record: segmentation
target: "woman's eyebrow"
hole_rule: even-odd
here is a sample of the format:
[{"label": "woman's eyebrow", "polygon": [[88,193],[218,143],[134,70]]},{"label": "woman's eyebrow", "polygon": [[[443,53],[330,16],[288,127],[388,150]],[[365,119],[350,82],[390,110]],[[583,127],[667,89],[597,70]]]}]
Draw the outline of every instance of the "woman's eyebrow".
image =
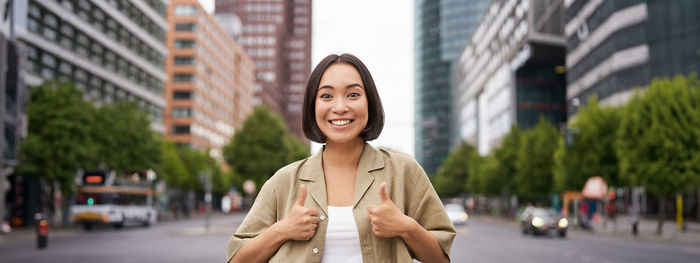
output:
[{"label": "woman's eyebrow", "polygon": [[354,84],[351,84],[347,86],[346,85],[346,89],[351,89],[349,88],[355,87],[363,89],[363,86],[357,83],[352,83]]},{"label": "woman's eyebrow", "polygon": [[[362,89],[363,89],[363,86],[358,83],[354,83],[347,86],[346,85],[346,89],[349,89],[355,87]],[[330,85],[322,85],[324,86],[320,86],[318,90],[325,89],[334,89],[334,87]]]}]

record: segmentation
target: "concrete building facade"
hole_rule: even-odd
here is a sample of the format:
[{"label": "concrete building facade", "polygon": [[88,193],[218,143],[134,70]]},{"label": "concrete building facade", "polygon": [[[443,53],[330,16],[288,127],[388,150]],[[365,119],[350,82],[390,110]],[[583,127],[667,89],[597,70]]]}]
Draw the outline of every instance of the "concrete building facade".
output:
[{"label": "concrete building facade", "polygon": [[169,51],[166,61],[166,71],[169,77],[165,85],[165,96],[168,102],[165,112],[166,137],[177,143],[203,150],[209,150],[210,155],[216,158],[221,157],[222,147],[230,141],[236,129],[242,125],[243,120],[252,110],[252,90],[254,82],[254,69],[253,62],[229,33],[222,27],[214,16],[206,12],[196,0],[171,0],[167,13],[168,21],[171,30],[167,33],[166,41]]},{"label": "concrete building facade", "polygon": [[253,60],[257,69],[255,74],[256,80],[254,88],[256,105],[263,104],[283,116],[290,131],[303,141],[307,141],[301,127],[301,117],[303,97],[307,79],[311,69],[311,34],[312,0],[217,0],[216,5],[216,14],[222,14],[233,13],[241,19],[242,27],[240,42],[247,53]]},{"label": "concrete building facade", "polygon": [[122,101],[133,101],[152,118],[152,129],[163,133],[164,129],[162,118],[165,101],[163,97],[163,84],[166,79],[163,61],[167,51],[164,40],[167,24],[165,17],[166,2],[161,0],[142,0],[130,1],[124,0],[90,1],[62,0],[58,1],[40,0],[31,0],[27,2],[15,1],[16,32],[17,38],[24,44],[26,61],[22,71],[25,83],[30,86],[39,85],[45,80],[54,79],[62,79],[72,81],[76,87],[84,92],[86,98],[98,104]]},{"label": "concrete building facade", "polygon": [[556,124],[566,122],[565,93],[566,89],[564,60],[565,52],[565,43],[563,23],[564,7],[562,0],[535,1],[531,0],[504,0],[494,2],[487,11],[460,58],[456,82],[459,83],[455,92],[456,115],[458,116],[459,136],[462,140],[475,145],[481,154],[487,154],[498,145],[514,124],[525,130],[535,125],[541,116]]},{"label": "concrete building facade", "polygon": [[602,105],[623,105],[632,95],[633,88],[648,85],[653,78],[670,77],[680,74],[700,73],[700,17],[696,14],[700,7],[700,2],[691,0],[669,1],[639,0],[620,1],[606,0],[566,0],[565,4],[566,10],[566,21],[565,34],[567,41],[567,98],[569,115],[574,115],[581,104],[586,103],[591,96],[596,95]]}]

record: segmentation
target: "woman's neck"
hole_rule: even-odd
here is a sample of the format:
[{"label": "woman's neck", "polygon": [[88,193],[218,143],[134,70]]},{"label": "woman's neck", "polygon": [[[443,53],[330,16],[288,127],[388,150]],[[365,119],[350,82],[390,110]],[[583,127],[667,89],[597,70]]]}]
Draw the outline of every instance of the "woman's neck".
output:
[{"label": "woman's neck", "polygon": [[365,141],[358,137],[356,139],[349,142],[340,144],[331,142],[327,142],[325,148],[323,152],[323,160],[325,165],[330,165],[334,167],[355,167],[358,165],[361,154],[364,148]]}]

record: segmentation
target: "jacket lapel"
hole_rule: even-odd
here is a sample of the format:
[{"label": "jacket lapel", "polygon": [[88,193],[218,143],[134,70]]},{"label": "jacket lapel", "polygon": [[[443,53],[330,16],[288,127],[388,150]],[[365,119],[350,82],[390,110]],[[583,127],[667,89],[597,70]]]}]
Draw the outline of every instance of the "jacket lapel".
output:
[{"label": "jacket lapel", "polygon": [[353,208],[357,205],[372,184],[376,178],[369,172],[384,168],[384,162],[380,152],[369,144],[366,142],[363,151],[360,158],[355,185],[355,190],[354,197]]},{"label": "jacket lapel", "polygon": [[309,158],[307,163],[303,167],[299,179],[308,182],[304,185],[307,187],[308,193],[316,203],[324,212],[327,216],[327,199],[324,175],[322,164],[322,156],[323,148]]}]

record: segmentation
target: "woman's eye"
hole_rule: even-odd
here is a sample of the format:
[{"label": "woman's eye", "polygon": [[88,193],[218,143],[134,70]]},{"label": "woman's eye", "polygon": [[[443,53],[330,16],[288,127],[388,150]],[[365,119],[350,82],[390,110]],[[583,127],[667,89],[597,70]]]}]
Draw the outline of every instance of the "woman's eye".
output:
[{"label": "woman's eye", "polygon": [[351,93],[347,96],[352,97],[359,97],[360,95],[359,93],[355,92]]},{"label": "woman's eye", "polygon": [[325,99],[331,98],[331,95],[329,94],[322,94],[318,97],[320,98]]}]

